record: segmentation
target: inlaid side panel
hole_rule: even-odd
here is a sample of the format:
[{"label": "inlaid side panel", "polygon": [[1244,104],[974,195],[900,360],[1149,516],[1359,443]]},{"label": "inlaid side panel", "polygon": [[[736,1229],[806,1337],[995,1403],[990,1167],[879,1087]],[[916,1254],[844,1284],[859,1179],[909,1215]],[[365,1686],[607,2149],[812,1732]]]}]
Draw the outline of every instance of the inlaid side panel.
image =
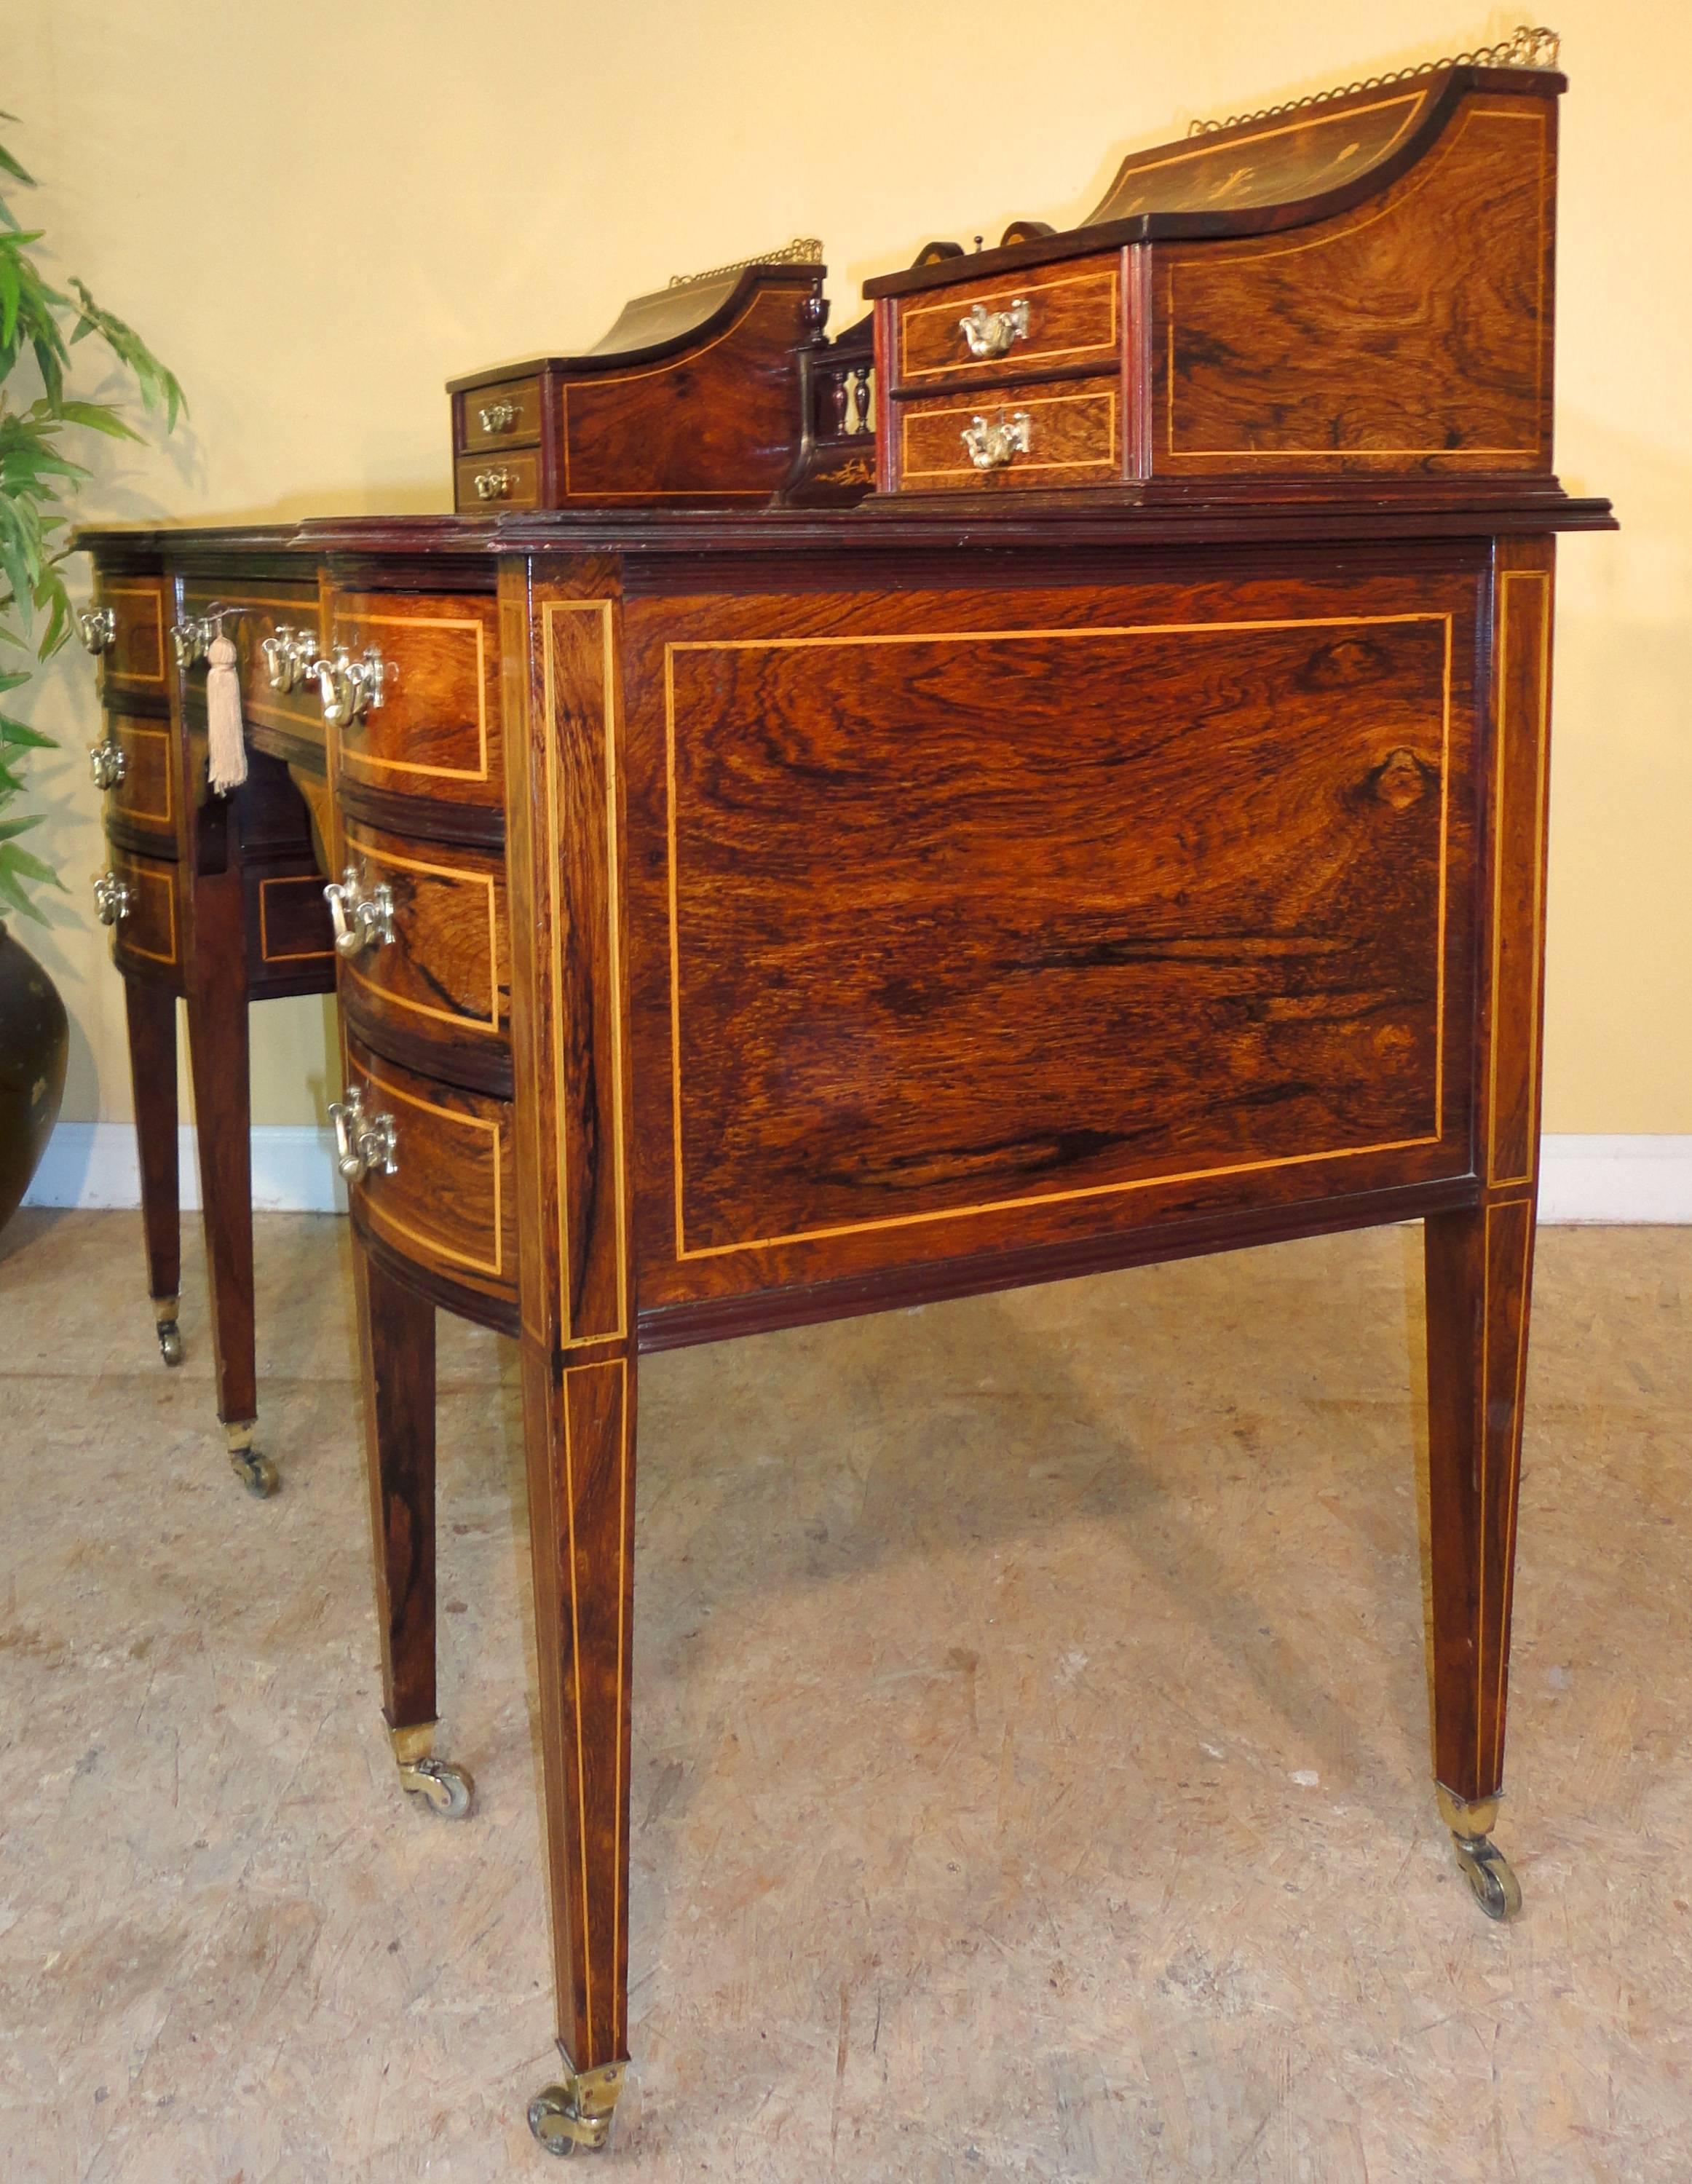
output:
[{"label": "inlaid side panel", "polygon": [[1537,1174],[1537,1120],[1540,1072],[1545,850],[1548,794],[1552,577],[1547,547],[1543,566],[1506,567],[1497,577],[1496,717],[1492,782],[1491,944],[1489,960],[1489,1121],[1484,1173],[1491,1187],[1533,1183]]},{"label": "inlaid side panel", "polygon": [[1277,467],[1328,474],[1386,466],[1450,470],[1536,470],[1550,466],[1553,210],[1556,114],[1552,102],[1473,96],[1463,102],[1436,148],[1382,198],[1311,228],[1236,243],[1158,246],[1155,280],[1154,468],[1173,476]]},{"label": "inlaid side panel", "polygon": [[1088,1234],[1159,1212],[1465,1173],[1472,1000],[1465,899],[1473,853],[1476,572],[1202,588],[630,604],[631,887],[635,895],[643,1301],[703,1295],[899,1261]]}]

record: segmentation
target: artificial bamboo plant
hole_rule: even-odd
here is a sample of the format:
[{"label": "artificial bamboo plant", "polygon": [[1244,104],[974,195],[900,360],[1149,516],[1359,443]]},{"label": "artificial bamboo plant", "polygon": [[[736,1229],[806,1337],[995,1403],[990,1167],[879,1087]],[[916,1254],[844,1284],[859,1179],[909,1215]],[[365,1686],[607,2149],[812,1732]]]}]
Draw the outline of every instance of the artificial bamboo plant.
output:
[{"label": "artificial bamboo plant", "polygon": [[[68,451],[86,432],[131,441],[142,438],[116,401],[75,398],[66,393],[76,345],[93,335],[131,382],[146,410],[161,412],[167,433],[186,408],[180,384],[130,326],[98,305],[81,281],[71,278],[69,295],[50,283],[31,250],[45,231],[25,229],[0,193],[0,576],[5,586],[0,595],[0,915],[9,906],[43,922],[28,893],[32,883],[64,884],[49,863],[22,847],[19,838],[40,823],[42,814],[9,815],[22,787],[20,767],[29,749],[52,746],[54,740],[10,715],[11,698],[66,640],[72,626],[71,605],[60,570],[68,554],[69,505],[91,472]],[[0,191],[35,181],[8,149],[0,144]],[[24,376],[41,390],[25,403],[14,381]]]}]

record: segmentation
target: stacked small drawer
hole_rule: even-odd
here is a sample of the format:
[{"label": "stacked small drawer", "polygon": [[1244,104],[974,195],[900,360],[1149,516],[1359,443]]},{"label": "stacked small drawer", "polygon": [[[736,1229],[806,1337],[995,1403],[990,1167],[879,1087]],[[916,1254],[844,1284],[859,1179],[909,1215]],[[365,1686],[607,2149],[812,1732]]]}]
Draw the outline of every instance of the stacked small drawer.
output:
[{"label": "stacked small drawer", "polygon": [[182,893],[180,882],[184,784],[179,744],[171,722],[165,580],[160,576],[112,574],[104,578],[92,608],[81,618],[84,641],[101,659],[102,734],[89,752],[93,780],[103,792],[106,866],[94,881],[97,915],[112,931],[114,959],[126,974],[165,979],[180,989],[182,968]]},{"label": "stacked small drawer", "polygon": [[345,1058],[345,1093],[334,1114],[353,1217],[373,1246],[398,1256],[441,1301],[500,1327],[515,1323],[516,1287],[509,966],[496,606],[492,596],[339,592],[331,599],[326,701],[339,878],[331,886]]},{"label": "stacked small drawer", "polygon": [[534,508],[542,501],[543,380],[537,373],[457,393],[454,394],[455,507],[463,513],[493,512],[504,508]]},{"label": "stacked small drawer", "polygon": [[1122,398],[1125,307],[1122,254],[1115,252],[1034,270],[1024,278],[969,281],[897,298],[890,311],[892,488],[915,492],[1051,489],[1117,482],[1124,474],[1125,427]]}]

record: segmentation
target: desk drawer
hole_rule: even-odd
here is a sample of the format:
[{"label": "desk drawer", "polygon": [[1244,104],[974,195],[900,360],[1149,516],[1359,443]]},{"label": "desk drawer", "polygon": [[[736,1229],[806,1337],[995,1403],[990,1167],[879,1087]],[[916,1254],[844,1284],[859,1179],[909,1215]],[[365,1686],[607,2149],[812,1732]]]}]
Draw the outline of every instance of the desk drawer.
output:
[{"label": "desk drawer", "polygon": [[542,393],[539,376],[529,376],[465,392],[459,399],[455,454],[480,454],[534,444],[540,437]]},{"label": "desk drawer", "polygon": [[[896,406],[898,487],[909,491],[1046,489],[1116,482],[1122,473],[1121,390],[1112,377],[932,397]],[[983,468],[973,459],[966,435],[983,427],[989,435],[1003,427],[1014,439],[1001,459]]]},{"label": "desk drawer", "polygon": [[[247,590],[196,579],[184,585],[183,621],[200,621],[212,604],[237,610],[221,617],[224,632],[235,644],[243,718],[247,723],[279,731],[321,749],[325,733],[316,682],[305,677],[304,666],[320,651],[320,608],[317,584],[264,583]],[[186,672],[185,694],[203,705],[208,666],[202,657]]]},{"label": "desk drawer", "polygon": [[392,1174],[378,1162],[348,1184],[353,1215],[393,1251],[431,1273],[492,1295],[515,1296],[516,1269],[512,1106],[505,1100],[446,1086],[374,1055],[348,1033],[344,1102],[357,1120],[342,1122],[347,1128],[377,1129],[391,1144]]},{"label": "desk drawer", "polygon": [[164,583],[161,578],[113,577],[98,585],[95,605],[110,610],[114,632],[101,656],[102,688],[109,704],[127,696],[166,698],[169,693]]},{"label": "desk drawer", "polygon": [[[1121,340],[1121,259],[1115,254],[1032,272],[1027,277],[979,281],[916,294],[899,305],[895,334],[896,385],[911,385],[952,374],[993,378],[1012,370],[1105,363],[1116,358]],[[977,357],[963,323],[968,321],[977,340],[989,341],[993,353]]]},{"label": "desk drawer", "polygon": [[540,505],[539,457],[535,451],[521,452],[490,451],[461,459],[456,467],[456,508],[464,514],[490,513],[506,509],[532,508]]},{"label": "desk drawer", "polygon": [[[342,1003],[354,1026],[427,1041],[442,1050],[441,1067],[450,1067],[446,1050],[470,1047],[501,1054],[507,1049],[510,983],[509,928],[504,859],[500,853],[392,835],[348,816],[343,827],[343,866],[354,874],[355,902],[342,905],[351,938],[365,932],[365,944],[340,961]],[[370,905],[360,920],[357,900]]]},{"label": "desk drawer", "polygon": [[95,883],[97,914],[111,928],[114,958],[120,968],[156,972],[181,966],[181,922],[179,913],[177,867],[173,861],[142,855],[112,845],[109,848],[106,870]]},{"label": "desk drawer", "polygon": [[159,854],[174,857],[176,853],[177,762],[174,733],[168,718],[112,713],[106,717],[103,740],[91,750],[97,783],[108,784],[104,806],[108,816],[156,839]]},{"label": "desk drawer", "polygon": [[332,760],[349,781],[392,794],[488,807],[503,805],[496,607],[491,597],[338,593],[331,601],[329,649],[361,664],[374,652],[381,665],[381,693],[358,717],[335,724]]}]

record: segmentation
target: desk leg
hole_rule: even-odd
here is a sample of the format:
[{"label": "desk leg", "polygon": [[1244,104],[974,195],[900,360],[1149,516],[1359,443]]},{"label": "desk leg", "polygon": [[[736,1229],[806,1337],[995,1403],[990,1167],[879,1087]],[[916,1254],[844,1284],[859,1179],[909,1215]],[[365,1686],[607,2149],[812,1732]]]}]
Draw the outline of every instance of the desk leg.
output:
[{"label": "desk leg", "polygon": [[559,2153],[605,2146],[627,2068],[627,1944],[630,1689],[636,1371],[633,1352],[616,1346],[559,1368],[532,1337],[522,1337],[524,1408],[540,1679],[549,1896],[559,2041],[569,2075],[530,2103],[530,2126],[541,2142]]},{"label": "desk leg", "polygon": [[125,978],[125,999],[148,1281],[161,1355],[166,1366],[180,1365],[183,1353],[178,1321],[181,1259],[175,994],[163,983]]},{"label": "desk leg", "polygon": [[225,1429],[231,1466],[248,1489],[262,1497],[274,1492],[278,1481],[274,1464],[253,1446],[257,1420],[250,1123],[249,1050],[244,910],[237,887],[220,880],[200,883],[196,901],[193,961],[188,993],[188,1022],[220,1418]]},{"label": "desk leg", "polygon": [[381,1633],[384,1710],[403,1786],[444,1818],[463,1819],[470,1809],[475,1786],[467,1771],[433,1757],[436,1724],[436,1312],[432,1303],[374,1262],[354,1229],[353,1251],[366,1417],[367,1467],[377,1621]]}]

